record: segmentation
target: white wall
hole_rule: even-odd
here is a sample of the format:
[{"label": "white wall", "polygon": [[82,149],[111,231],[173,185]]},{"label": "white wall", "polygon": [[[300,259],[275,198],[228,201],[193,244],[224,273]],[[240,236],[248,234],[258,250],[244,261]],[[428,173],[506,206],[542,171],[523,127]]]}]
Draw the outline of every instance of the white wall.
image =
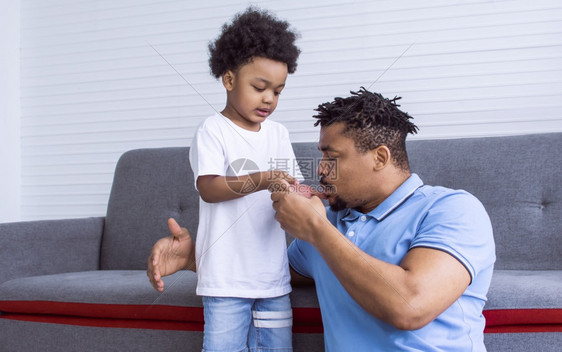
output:
[{"label": "white wall", "polygon": [[[22,217],[29,220],[104,215],[116,160],[125,151],[133,148],[189,145],[194,129],[201,120],[224,105],[224,90],[209,74],[207,63],[207,43],[216,37],[222,24],[248,5],[246,1],[99,0],[95,1],[54,0],[28,0],[22,3],[22,78]],[[401,95],[402,109],[413,115],[422,132],[414,138],[450,138],[562,131],[562,3],[556,0],[462,1],[449,0],[355,1],[329,0],[301,1],[252,1],[273,11],[280,17],[289,20],[302,36],[298,43],[302,51],[297,72],[289,78],[274,118],[289,127],[293,141],[316,141],[318,132],[310,118],[316,105],[364,86],[390,97]]]},{"label": "white wall", "polygon": [[20,108],[19,98],[20,94],[19,86],[20,48],[20,25],[19,0],[0,0],[0,112],[0,222],[18,221],[20,217],[20,128],[19,124]]}]

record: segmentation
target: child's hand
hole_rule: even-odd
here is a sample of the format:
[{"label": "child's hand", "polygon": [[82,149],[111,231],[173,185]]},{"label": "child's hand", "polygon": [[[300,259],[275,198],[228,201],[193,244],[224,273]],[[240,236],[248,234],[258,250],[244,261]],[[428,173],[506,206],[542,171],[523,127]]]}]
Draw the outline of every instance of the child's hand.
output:
[{"label": "child's hand", "polygon": [[290,184],[285,180],[281,179],[276,181],[269,186],[269,191],[273,193],[273,192],[277,192],[292,193],[302,196],[306,198],[310,198],[314,192],[310,186],[304,184],[300,184],[295,178],[295,184]]},{"label": "child's hand", "polygon": [[265,172],[266,181],[268,185],[267,189],[271,192],[282,191],[287,191],[286,185],[292,185],[294,186],[299,184],[298,180],[286,172],[279,170],[270,170]]}]

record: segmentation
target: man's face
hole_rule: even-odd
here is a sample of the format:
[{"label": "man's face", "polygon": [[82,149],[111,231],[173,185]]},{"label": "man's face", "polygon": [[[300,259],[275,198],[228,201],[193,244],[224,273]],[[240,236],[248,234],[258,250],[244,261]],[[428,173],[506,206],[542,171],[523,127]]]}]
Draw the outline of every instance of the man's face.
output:
[{"label": "man's face", "polygon": [[320,133],[319,147],[324,159],[319,163],[318,172],[320,179],[320,183],[326,186],[326,195],[332,210],[336,211],[348,208],[352,208],[362,211],[369,211],[377,192],[372,186],[372,181],[376,176],[374,172],[372,152],[362,153],[357,151],[353,139],[343,135],[344,123],[337,123],[322,127]]}]

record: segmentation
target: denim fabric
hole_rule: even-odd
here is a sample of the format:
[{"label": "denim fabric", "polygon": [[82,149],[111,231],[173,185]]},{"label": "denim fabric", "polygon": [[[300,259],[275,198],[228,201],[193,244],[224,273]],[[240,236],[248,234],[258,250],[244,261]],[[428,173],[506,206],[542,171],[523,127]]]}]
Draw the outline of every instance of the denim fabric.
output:
[{"label": "denim fabric", "polygon": [[225,297],[203,297],[205,325],[203,347],[203,352],[260,352],[265,351],[288,352],[292,351],[292,313],[289,295],[279,297],[258,299]]}]

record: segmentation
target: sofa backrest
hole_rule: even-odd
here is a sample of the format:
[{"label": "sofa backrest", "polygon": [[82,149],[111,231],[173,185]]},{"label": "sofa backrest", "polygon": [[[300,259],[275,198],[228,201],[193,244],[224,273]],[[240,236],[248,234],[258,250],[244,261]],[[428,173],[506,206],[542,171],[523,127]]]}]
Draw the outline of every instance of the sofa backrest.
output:
[{"label": "sofa backrest", "polygon": [[428,140],[412,141],[407,144],[411,170],[419,174],[425,184],[438,185],[469,191],[483,203],[492,221],[496,246],[496,269],[545,270],[562,269],[562,245],[561,236],[562,214],[562,177],[560,173],[562,162],[562,133],[442,140]]},{"label": "sofa backrest", "polygon": [[183,226],[187,227],[194,236],[196,234],[198,219],[198,205],[199,197],[194,186],[193,177],[188,158],[188,148],[176,147],[178,148],[161,148],[132,150],[123,154],[117,164],[109,200],[101,249],[100,268],[108,270],[145,269],[150,250],[157,240],[168,235],[167,219],[173,217]]},{"label": "sofa backrest", "polygon": [[[419,175],[426,184],[437,185],[466,190],[478,197],[487,209],[493,224],[497,256],[496,269],[562,269],[560,230],[562,214],[562,178],[559,171],[562,160],[562,133],[549,134],[441,140],[414,140],[407,143],[411,170]],[[101,269],[145,269],[149,251],[155,241],[168,234],[167,219],[173,216],[195,236],[197,231],[199,197],[194,187],[192,174],[188,159],[188,148],[155,148],[129,151],[122,156],[117,165],[107,212],[101,255]],[[305,175],[317,182],[315,173],[320,154],[315,143],[293,143],[295,153],[301,164]]]}]

